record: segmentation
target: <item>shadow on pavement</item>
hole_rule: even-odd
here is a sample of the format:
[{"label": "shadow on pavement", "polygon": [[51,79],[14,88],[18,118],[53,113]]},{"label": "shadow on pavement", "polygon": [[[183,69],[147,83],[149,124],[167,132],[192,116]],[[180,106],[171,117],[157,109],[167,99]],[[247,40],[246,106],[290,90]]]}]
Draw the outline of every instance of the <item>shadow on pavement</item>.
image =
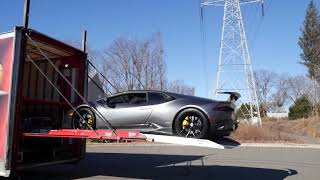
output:
[{"label": "shadow on pavement", "polygon": [[213,141],[221,145],[222,145],[226,148],[231,149],[236,147],[242,144],[239,143],[239,142],[227,137],[222,137],[224,138],[215,139],[211,139],[211,141]]},{"label": "shadow on pavement", "polygon": [[115,153],[87,153],[86,158],[77,165],[63,165],[34,169],[22,172],[20,174],[21,179],[67,179],[90,178],[94,179],[113,178],[128,178],[151,179],[254,179],[267,180],[271,179],[276,180],[282,180],[289,176],[297,174],[297,171],[289,169],[285,170],[258,168],[233,166],[213,165],[205,165],[203,160],[204,156],[172,155],[148,154],[137,154]]}]

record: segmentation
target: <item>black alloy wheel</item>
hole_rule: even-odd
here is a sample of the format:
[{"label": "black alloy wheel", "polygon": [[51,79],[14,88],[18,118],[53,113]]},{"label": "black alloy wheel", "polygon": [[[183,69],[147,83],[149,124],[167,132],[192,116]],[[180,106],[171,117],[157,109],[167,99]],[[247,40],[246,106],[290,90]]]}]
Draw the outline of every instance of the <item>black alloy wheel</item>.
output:
[{"label": "black alloy wheel", "polygon": [[93,129],[95,124],[95,118],[94,114],[90,108],[85,107],[83,108],[77,109],[77,112],[74,112],[72,120],[72,125],[74,129]]},{"label": "black alloy wheel", "polygon": [[175,122],[175,131],[178,136],[190,138],[197,138],[197,139],[206,137],[208,133],[208,122],[206,116],[201,112],[195,109],[189,109],[182,111],[177,117],[177,118]]}]

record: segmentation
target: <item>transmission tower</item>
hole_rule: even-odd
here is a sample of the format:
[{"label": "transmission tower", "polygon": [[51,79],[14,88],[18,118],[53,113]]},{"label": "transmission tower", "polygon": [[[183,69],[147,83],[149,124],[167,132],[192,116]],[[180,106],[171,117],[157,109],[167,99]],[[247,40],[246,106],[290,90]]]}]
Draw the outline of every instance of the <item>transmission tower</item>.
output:
[{"label": "transmission tower", "polygon": [[224,7],[224,11],[222,31],[220,46],[219,62],[216,81],[214,89],[214,93],[217,98],[221,97],[220,92],[238,92],[242,95],[240,103],[246,103],[246,111],[241,111],[246,119],[253,123],[261,126],[261,120],[258,101],[254,79],[252,70],[250,57],[241,12],[240,6],[243,4],[247,4],[259,2],[263,2],[260,0],[204,0],[201,5],[201,7],[211,5]]}]

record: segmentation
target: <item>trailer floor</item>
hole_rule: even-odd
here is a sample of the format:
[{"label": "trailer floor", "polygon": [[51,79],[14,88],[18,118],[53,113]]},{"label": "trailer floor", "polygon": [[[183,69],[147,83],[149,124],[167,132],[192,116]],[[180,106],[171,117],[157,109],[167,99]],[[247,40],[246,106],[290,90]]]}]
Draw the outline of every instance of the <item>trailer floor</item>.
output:
[{"label": "trailer floor", "polygon": [[76,165],[61,165],[25,171],[21,174],[21,179],[123,179],[209,179],[274,179],[278,180],[285,179],[319,179],[320,175],[320,162],[319,149],[297,148],[277,148],[255,147],[236,147],[225,150],[194,147],[181,146],[151,143],[137,143],[135,144],[89,144],[87,148],[87,154],[85,159]]}]

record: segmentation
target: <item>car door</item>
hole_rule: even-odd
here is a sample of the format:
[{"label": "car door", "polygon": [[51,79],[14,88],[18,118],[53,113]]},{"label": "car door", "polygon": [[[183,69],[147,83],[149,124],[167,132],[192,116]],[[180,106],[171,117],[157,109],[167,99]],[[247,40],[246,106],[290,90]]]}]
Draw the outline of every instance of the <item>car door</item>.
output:
[{"label": "car door", "polygon": [[144,126],[147,120],[151,113],[152,109],[148,106],[147,101],[146,93],[129,93],[127,94],[122,95],[119,97],[114,97],[109,99],[109,106],[110,108],[108,112],[107,117],[110,121],[110,122],[114,127],[122,129],[125,128],[132,128],[142,126]]},{"label": "car door", "polygon": [[152,109],[152,113],[149,117],[147,122],[150,124],[155,124],[159,125],[163,127],[168,127],[166,126],[170,125],[172,119],[170,118],[169,114],[171,114],[170,111],[170,109],[166,103],[174,99],[164,93],[158,92],[148,92],[148,103],[150,108]]}]

